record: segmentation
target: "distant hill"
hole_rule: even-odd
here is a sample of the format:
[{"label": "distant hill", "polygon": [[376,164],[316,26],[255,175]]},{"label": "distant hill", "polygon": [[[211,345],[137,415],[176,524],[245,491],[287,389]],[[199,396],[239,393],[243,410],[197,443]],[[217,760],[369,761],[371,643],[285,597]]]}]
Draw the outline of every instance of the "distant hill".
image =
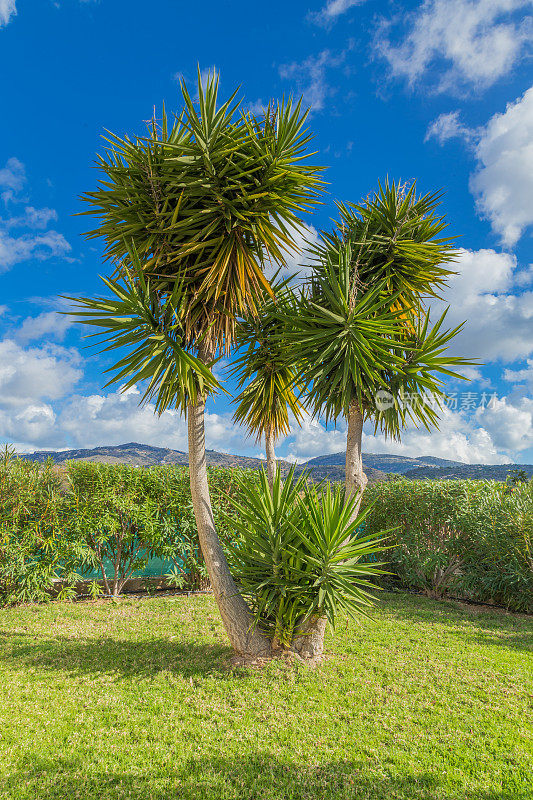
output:
[{"label": "distant hill", "polygon": [[[441,467],[462,466],[462,462],[453,461],[429,456],[424,456],[413,458],[401,455],[387,454],[363,454],[363,464],[365,469],[377,470],[386,473],[391,473],[403,474],[411,470],[421,467]],[[310,468],[340,466],[344,468],[345,452],[339,452],[334,454],[319,456],[308,461],[305,465]]]},{"label": "distant hill", "polygon": [[533,478],[533,465],[521,464],[488,465],[472,464],[460,464],[460,465],[444,467],[421,467],[406,471],[403,476],[406,478],[415,480],[420,479],[480,479],[501,481],[505,481],[510,471],[517,470],[523,470],[527,473],[529,478]]},{"label": "distant hill", "polygon": [[[309,470],[310,474],[314,481],[320,481],[327,479],[333,482],[338,481],[344,481],[345,473],[345,465],[327,464],[316,464],[314,458],[313,460],[300,464],[296,468],[296,474],[298,475],[305,470]],[[364,469],[369,484],[387,480],[389,476],[384,471],[367,466]]]},{"label": "distant hill", "polygon": [[[474,465],[428,456],[414,458],[389,454],[363,454],[363,464],[369,483],[387,480],[393,472],[410,479],[488,479],[504,481],[512,469],[523,469],[533,478],[533,465],[514,464],[496,465]],[[57,465],[69,461],[92,461],[114,464],[122,463],[138,466],[148,466],[170,464],[188,464],[188,456],[186,452],[135,443],[128,443],[122,445],[60,451],[59,452],[41,451],[22,455],[25,459],[43,462],[50,457]],[[319,481],[327,478],[332,481],[344,481],[345,457],[344,451],[314,458],[296,467],[296,473],[300,474],[304,470],[309,470],[314,480]],[[265,462],[257,458],[221,453],[214,450],[206,450],[206,458],[208,466],[248,468],[259,469]],[[285,475],[292,464],[280,459],[279,464]]]},{"label": "distant hill", "polygon": [[[179,464],[188,465],[188,456],[186,452],[135,443],[128,443],[123,445],[98,447],[90,449],[75,449],[56,452],[46,451],[39,451],[29,454],[23,454],[23,458],[44,463],[49,457],[57,464],[63,463],[67,461],[90,461],[114,464],[122,463],[138,466],[148,466],[170,464]],[[222,453],[214,450],[206,450],[206,459],[208,466],[251,468],[258,468],[265,463],[261,459]],[[288,462],[280,461],[281,465],[289,467]]]}]

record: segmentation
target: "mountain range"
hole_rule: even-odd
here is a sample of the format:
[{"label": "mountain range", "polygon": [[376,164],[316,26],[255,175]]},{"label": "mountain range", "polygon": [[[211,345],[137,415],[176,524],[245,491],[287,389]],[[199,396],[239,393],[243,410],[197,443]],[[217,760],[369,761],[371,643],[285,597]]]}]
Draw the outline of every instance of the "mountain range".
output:
[{"label": "mountain range", "polygon": [[[363,464],[369,483],[388,479],[395,473],[410,479],[430,478],[435,479],[488,479],[504,481],[511,470],[520,469],[533,478],[533,465],[517,464],[488,465],[472,464],[429,456],[412,457],[390,454],[363,454]],[[92,461],[115,464],[121,463],[139,466],[148,466],[170,464],[188,464],[188,454],[182,451],[134,443],[128,443],[122,445],[60,451],[39,451],[22,455],[25,459],[43,462],[50,458],[58,464],[68,461]],[[315,480],[327,479],[334,481],[344,480],[345,453],[341,452],[316,457],[296,466],[297,474],[308,468]],[[206,450],[207,466],[258,468],[265,462],[258,458],[228,454],[212,450]],[[284,474],[288,471],[292,464],[280,459],[279,464]]]}]

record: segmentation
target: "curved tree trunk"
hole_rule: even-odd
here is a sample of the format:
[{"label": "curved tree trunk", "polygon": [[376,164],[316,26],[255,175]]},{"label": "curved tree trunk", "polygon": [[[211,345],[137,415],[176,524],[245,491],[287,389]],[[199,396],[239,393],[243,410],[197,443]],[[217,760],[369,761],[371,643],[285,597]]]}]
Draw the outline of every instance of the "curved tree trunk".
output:
[{"label": "curved tree trunk", "polygon": [[354,508],[352,519],[355,519],[359,510],[362,494],[367,484],[367,478],[363,470],[362,457],[362,444],[363,416],[356,400],[352,400],[350,404],[349,411],[347,417],[347,439],[346,456],[345,477],[346,499],[359,495],[359,499]]},{"label": "curved tree trunk", "polygon": [[267,465],[267,473],[268,481],[271,491],[272,492],[276,466],[276,457],[274,443],[274,436],[270,429],[265,432],[266,461]]},{"label": "curved tree trunk", "polygon": [[200,544],[216,601],[231,644],[237,653],[245,655],[269,655],[271,648],[270,640],[259,632],[258,628],[252,628],[252,615],[244,599],[239,593],[230,571],[228,564],[215,528],[208,484],[205,454],[205,435],[204,422],[205,400],[199,398],[197,403],[188,405],[189,470],[192,499]]}]

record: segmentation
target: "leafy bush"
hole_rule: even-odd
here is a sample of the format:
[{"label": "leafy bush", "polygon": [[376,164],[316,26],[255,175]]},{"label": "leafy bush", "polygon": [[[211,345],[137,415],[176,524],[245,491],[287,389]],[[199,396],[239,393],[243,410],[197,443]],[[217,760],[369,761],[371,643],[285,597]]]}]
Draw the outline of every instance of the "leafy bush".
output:
[{"label": "leafy bush", "polygon": [[[0,597],[4,602],[39,601],[48,598],[60,580],[62,585],[60,597],[75,596],[75,583],[99,575],[108,594],[120,594],[128,578],[140,574],[154,556],[173,564],[166,579],[177,588],[204,589],[210,585],[199,544],[191,501],[188,467],[168,466],[145,468],[72,461],[66,468],[38,464],[15,458],[7,452],[0,459]],[[231,498],[240,490],[237,480],[252,483],[257,479],[253,470],[245,471],[211,468],[209,475],[215,517],[223,543],[227,546],[234,534],[230,516]],[[88,592],[95,597],[102,592],[100,584],[92,579]]]},{"label": "leafy bush", "polygon": [[63,584],[60,597],[71,597],[74,593],[74,584],[79,578],[77,571],[81,555],[80,548],[65,535],[63,524],[63,505],[59,475],[50,462],[43,466],[22,460],[5,457],[0,465],[0,599],[4,602],[42,601],[48,598],[56,580],[61,580]]},{"label": "leafy bush", "polygon": [[452,593],[481,602],[495,602],[513,610],[526,611],[533,609],[533,484],[521,484],[510,490],[505,484],[489,481],[411,481],[403,479],[374,485],[364,493],[363,508],[373,504],[365,521],[365,533],[370,534],[387,526],[397,529],[392,535],[393,547],[389,554],[391,571],[399,585],[437,596]]},{"label": "leafy bush", "polygon": [[289,647],[295,635],[310,618],[326,616],[333,625],[340,609],[352,614],[372,605],[371,578],[382,573],[379,563],[364,563],[360,560],[385,548],[379,545],[382,539],[375,536],[354,536],[365,515],[350,523],[354,502],[344,505],[344,491],[328,484],[324,489],[308,484],[305,473],[295,480],[293,468],[283,483],[278,470],[271,494],[266,474],[261,470],[256,484],[241,482],[239,500],[232,500],[235,512],[233,523],[238,535],[231,552],[232,572],[254,612],[256,624],[284,647]]},{"label": "leafy bush", "polygon": [[[174,563],[166,578],[177,588],[204,589],[210,585],[199,543],[190,494],[188,469],[183,467],[154,467],[145,469],[122,465],[88,463],[70,463],[69,472],[73,489],[72,505],[69,510],[70,525],[77,538],[83,538],[87,547],[86,568],[99,568],[108,593],[119,594],[128,578],[144,569],[153,556]],[[232,534],[222,510],[228,508],[229,496],[236,487],[231,471],[214,469],[209,473],[216,522],[219,526],[222,541],[226,543]],[[244,473],[240,479],[249,481],[249,477]],[[111,581],[105,574],[111,570]]]},{"label": "leafy bush", "polygon": [[130,466],[87,463],[70,464],[69,473],[72,483],[72,490],[66,502],[65,525],[73,541],[83,543],[83,568],[85,572],[98,568],[107,593],[116,596],[120,594],[126,582],[133,574],[145,568],[149,560],[155,556],[170,559],[177,551],[176,527],[168,517],[165,510],[147,491],[145,476],[141,471]]}]

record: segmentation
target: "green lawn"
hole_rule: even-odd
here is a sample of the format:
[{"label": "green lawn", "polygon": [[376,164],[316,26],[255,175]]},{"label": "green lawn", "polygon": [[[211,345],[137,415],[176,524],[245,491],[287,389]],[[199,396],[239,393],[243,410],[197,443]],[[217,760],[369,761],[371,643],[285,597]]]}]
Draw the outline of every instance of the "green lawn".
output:
[{"label": "green lawn", "polygon": [[0,797],[32,800],[133,798],[137,800],[227,800],[348,798],[488,800],[532,798],[532,762],[533,619],[493,611],[483,613],[404,594],[385,594],[372,618],[340,625],[328,641],[329,659],[314,671],[273,662],[265,670],[227,670],[229,651],[213,600],[209,596],[126,599],[113,604],[107,602],[39,605],[0,610]]}]

